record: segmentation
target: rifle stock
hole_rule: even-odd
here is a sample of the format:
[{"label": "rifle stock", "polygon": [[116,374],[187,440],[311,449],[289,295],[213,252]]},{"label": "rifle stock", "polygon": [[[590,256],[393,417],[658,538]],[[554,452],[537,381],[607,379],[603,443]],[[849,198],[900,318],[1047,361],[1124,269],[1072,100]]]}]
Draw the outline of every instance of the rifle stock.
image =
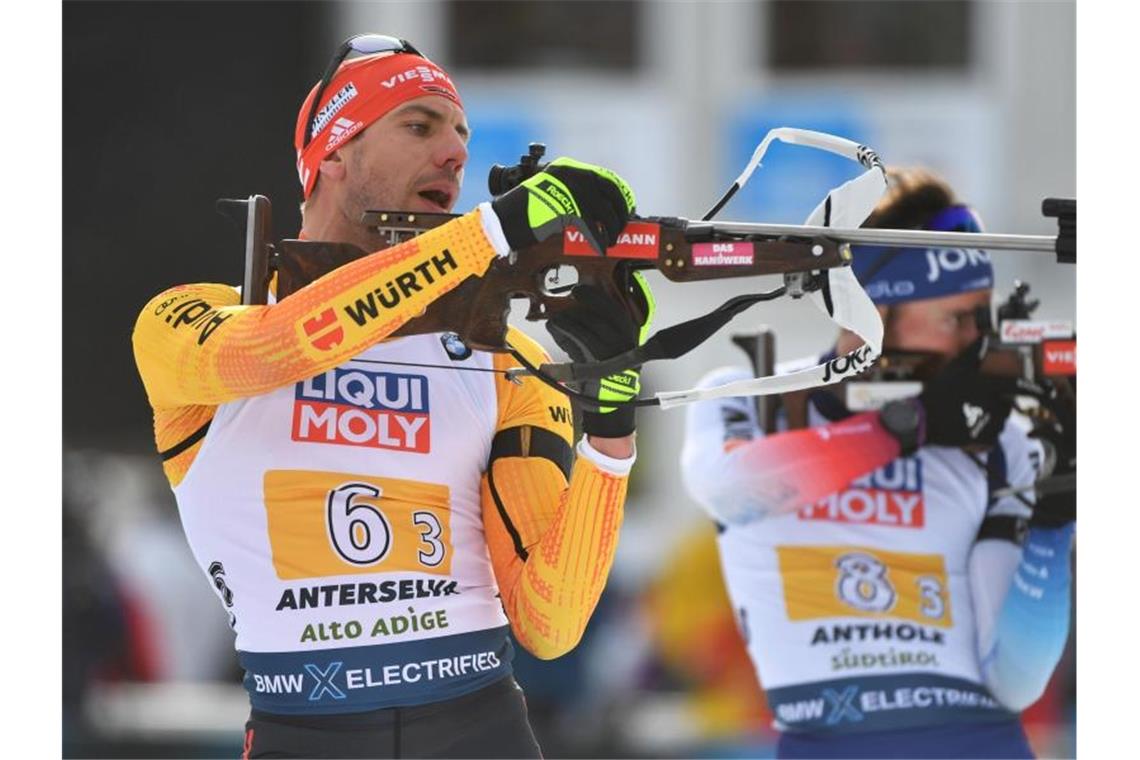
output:
[{"label": "rifle stock", "polygon": [[268,293],[275,265],[274,248],[271,242],[272,228],[271,204],[268,198],[262,195],[252,195],[244,199],[219,199],[216,204],[217,211],[243,229],[245,245],[243,275],[241,295],[243,305],[263,305],[268,303]]},{"label": "rifle stock", "polygon": [[[663,218],[633,221],[605,257],[597,254],[573,229],[516,253],[514,262],[497,258],[481,278],[469,278],[396,331],[397,336],[454,330],[473,349],[506,351],[507,320],[512,298],[528,299],[527,320],[543,320],[571,307],[570,285],[552,290],[547,283],[550,273],[569,266],[577,273],[577,282],[595,285],[635,313],[635,300],[628,298],[629,275],[635,269],[657,269],[669,280],[680,282],[814,271],[846,265],[850,258],[848,246],[826,238],[814,237],[797,240],[718,240],[706,233],[693,240],[684,220]],[[319,277],[370,252],[351,244],[293,240],[278,241],[270,261],[278,276],[276,298],[282,300]],[[363,220],[371,231],[373,252],[454,219],[454,215],[395,212],[368,212]],[[645,315],[633,313],[641,321]]]}]

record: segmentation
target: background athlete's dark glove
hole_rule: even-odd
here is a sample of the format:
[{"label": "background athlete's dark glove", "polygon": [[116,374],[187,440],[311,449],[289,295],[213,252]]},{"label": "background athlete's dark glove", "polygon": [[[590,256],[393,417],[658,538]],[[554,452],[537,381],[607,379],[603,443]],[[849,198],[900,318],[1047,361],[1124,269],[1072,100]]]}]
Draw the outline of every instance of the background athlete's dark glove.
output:
[{"label": "background athlete's dark glove", "polygon": [[[646,315],[643,324],[638,324],[625,305],[609,297],[599,288],[589,285],[578,285],[570,293],[576,305],[546,320],[546,328],[557,344],[577,363],[608,359],[632,349],[643,343],[648,333],[655,306],[651,291],[640,272],[633,272],[623,287],[635,301],[639,312]],[[582,427],[585,434],[607,438],[623,437],[634,433],[636,406],[622,405],[615,407],[601,407],[597,411],[582,409]],[[623,372],[582,384],[581,392],[604,401],[624,401],[637,398],[640,390],[640,367],[633,367]]]},{"label": "background athlete's dark glove", "polygon": [[[1056,417],[1038,422],[1030,436],[1040,440],[1053,460],[1052,471],[1047,474],[1053,476],[1076,475],[1076,421],[1075,408],[1054,408]],[[1076,521],[1076,493],[1074,484],[1073,490],[1045,493],[1038,496],[1030,522],[1031,526],[1057,528]]]},{"label": "background athlete's dark glove", "polygon": [[619,175],[607,169],[566,158],[558,158],[534,175],[492,201],[492,208],[499,219],[511,250],[520,250],[573,226],[580,230],[598,252],[604,254],[606,248],[614,244],[635,208],[635,199],[632,189]]},{"label": "background athlete's dark glove", "polygon": [[983,336],[969,346],[929,381],[924,384],[924,389],[918,398],[922,406],[925,419],[925,444],[961,447],[983,447],[995,444],[1012,409],[1014,395],[1021,391],[1017,379],[984,375],[978,370],[989,340]]}]

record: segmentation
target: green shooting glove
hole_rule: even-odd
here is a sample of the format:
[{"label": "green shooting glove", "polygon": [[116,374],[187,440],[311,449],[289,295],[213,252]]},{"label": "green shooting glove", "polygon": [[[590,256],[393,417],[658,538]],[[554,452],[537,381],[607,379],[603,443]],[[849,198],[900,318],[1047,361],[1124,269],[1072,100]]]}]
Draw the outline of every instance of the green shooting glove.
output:
[{"label": "green shooting glove", "polygon": [[554,160],[541,171],[492,201],[492,208],[499,219],[507,241],[512,250],[520,250],[571,227],[578,228],[599,253],[614,244],[636,206],[635,196],[629,185],[619,176],[608,169],[562,157]]},{"label": "green shooting glove", "polygon": [[[638,315],[645,315],[640,322],[627,304],[610,298],[599,288],[588,285],[575,286],[570,295],[576,305],[546,320],[547,329],[557,344],[576,362],[598,361],[614,357],[642,344],[648,335],[655,309],[653,295],[640,272],[623,271],[627,281],[621,284]],[[582,429],[588,435],[609,438],[623,437],[632,434],[635,428],[635,407],[631,404],[582,411]],[[640,367],[632,367],[622,372],[583,384],[581,391],[602,401],[628,401],[638,397],[640,390]]]}]

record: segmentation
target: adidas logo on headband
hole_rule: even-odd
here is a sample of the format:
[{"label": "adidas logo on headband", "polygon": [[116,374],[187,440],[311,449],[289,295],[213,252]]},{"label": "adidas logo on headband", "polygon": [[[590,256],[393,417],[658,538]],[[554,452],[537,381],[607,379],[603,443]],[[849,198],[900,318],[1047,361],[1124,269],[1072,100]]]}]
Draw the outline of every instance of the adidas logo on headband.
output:
[{"label": "adidas logo on headband", "polygon": [[337,119],[330,131],[330,135],[324,150],[331,150],[344,141],[355,134],[362,127],[362,122],[356,121],[341,117]]}]

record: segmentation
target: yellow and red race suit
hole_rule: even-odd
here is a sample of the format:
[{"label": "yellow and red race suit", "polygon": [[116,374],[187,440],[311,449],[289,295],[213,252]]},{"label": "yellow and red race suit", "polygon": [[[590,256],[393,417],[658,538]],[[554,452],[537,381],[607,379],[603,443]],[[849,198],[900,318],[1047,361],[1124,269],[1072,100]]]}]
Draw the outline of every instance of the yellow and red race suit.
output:
[{"label": "yellow and red race suit", "polygon": [[[509,383],[501,371],[514,363],[506,355],[466,350],[452,333],[386,338],[466,277],[480,276],[505,248],[485,206],[410,241],[372,254],[329,273],[277,304],[244,307],[235,288],[215,283],[175,287],[153,298],[140,313],[133,336],[135,358],[154,411],[155,437],[191,549],[229,612],[253,707],[275,713],[338,713],[435,702],[473,691],[510,673],[509,624],[520,644],[541,658],[555,658],[576,646],[604,586],[616,548],[631,460],[611,460],[582,441],[573,457],[573,421],[566,397],[531,378]],[[509,341],[535,362],[546,360],[539,345],[512,329]]]}]

